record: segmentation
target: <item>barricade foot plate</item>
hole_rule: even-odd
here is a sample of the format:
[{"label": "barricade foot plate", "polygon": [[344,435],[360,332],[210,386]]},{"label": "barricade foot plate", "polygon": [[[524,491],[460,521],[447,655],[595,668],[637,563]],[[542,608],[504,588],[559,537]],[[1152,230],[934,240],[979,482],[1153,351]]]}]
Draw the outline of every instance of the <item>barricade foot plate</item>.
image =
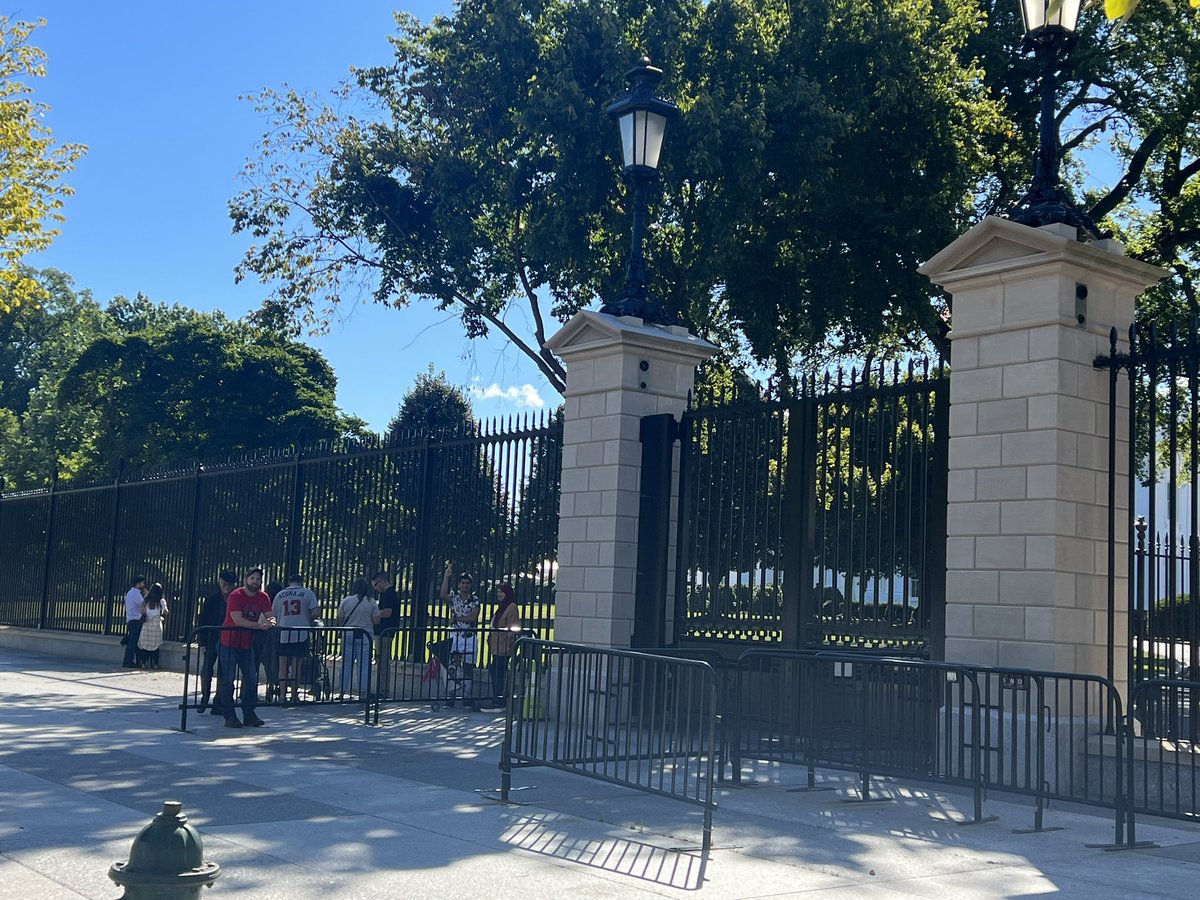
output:
[{"label": "barricade foot plate", "polygon": [[1160,846],[1157,842],[1151,841],[1139,841],[1132,844],[1125,843],[1119,844],[1084,844],[1085,847],[1091,849],[1100,849],[1106,852],[1117,852],[1129,850],[1156,848]]}]

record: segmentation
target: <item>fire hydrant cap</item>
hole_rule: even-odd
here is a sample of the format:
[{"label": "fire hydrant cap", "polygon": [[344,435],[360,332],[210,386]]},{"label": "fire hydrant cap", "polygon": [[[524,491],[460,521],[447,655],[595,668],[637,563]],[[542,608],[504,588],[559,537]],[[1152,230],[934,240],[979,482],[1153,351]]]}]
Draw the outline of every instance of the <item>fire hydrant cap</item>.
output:
[{"label": "fire hydrant cap", "polygon": [[184,886],[211,884],[219,874],[219,865],[204,862],[202,837],[182,813],[182,802],[168,801],[163,804],[163,810],[147,825],[133,842],[128,862],[114,864],[109,871],[110,878],[119,885],[132,886],[153,884]]}]

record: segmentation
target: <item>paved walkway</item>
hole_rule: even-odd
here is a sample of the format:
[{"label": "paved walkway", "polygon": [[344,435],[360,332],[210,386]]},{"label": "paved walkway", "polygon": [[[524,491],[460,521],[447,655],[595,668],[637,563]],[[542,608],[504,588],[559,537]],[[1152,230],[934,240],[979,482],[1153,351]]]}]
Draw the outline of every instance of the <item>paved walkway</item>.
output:
[{"label": "paved walkway", "polygon": [[986,809],[998,822],[963,826],[970,807],[969,797],[884,783],[890,802],[853,804],[853,779],[830,773],[818,792],[798,791],[804,773],[794,768],[762,768],[748,787],[722,789],[712,854],[705,860],[698,851],[700,814],[681,804],[542,769],[518,771],[513,806],[494,800],[501,723],[491,715],[398,708],[386,712],[378,729],[359,725],[352,712],[261,710],[268,727],[231,732],[212,716],[194,717],[194,733],[178,733],[178,673],[98,670],[97,666],[0,650],[0,899],[117,898],[121,892],[106,878],[110,863],[127,858],[131,841],[166,799],[178,799],[204,838],[207,858],[223,867],[210,895],[251,898],[554,897],[702,896],[708,898],[819,896],[838,897],[1190,897],[1200,876],[1200,830],[1186,824],[1140,819],[1138,837],[1158,841],[1158,849],[1110,853],[1084,846],[1112,840],[1112,816],[1084,810],[1049,809],[1046,822],[1064,830],[1034,834],[1013,833],[1033,822],[1030,805],[989,800]]}]

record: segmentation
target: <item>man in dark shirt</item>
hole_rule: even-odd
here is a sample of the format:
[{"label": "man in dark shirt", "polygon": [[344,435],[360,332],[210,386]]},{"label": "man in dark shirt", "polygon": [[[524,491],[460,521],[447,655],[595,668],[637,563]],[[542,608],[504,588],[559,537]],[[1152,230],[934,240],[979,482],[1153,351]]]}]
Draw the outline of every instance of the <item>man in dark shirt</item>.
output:
[{"label": "man in dark shirt", "polygon": [[[380,621],[374,628],[377,638],[387,629],[395,629],[400,626],[399,617],[400,602],[396,591],[385,572],[381,571],[372,576],[371,584],[377,594],[380,613]],[[380,644],[378,655],[378,667],[377,689],[383,696],[390,696],[392,687],[390,679],[390,670],[393,652],[394,637]]]},{"label": "man in dark shirt", "polygon": [[[198,627],[207,627],[212,630],[200,632],[199,641],[204,650],[203,664],[200,675],[201,695],[199,711],[204,712],[209,702],[213,677],[218,658],[219,634],[218,630],[224,623],[226,615],[226,599],[238,583],[237,575],[230,571],[222,571],[218,577],[217,588],[205,597],[201,606],[197,622]],[[217,715],[223,713],[215,703],[210,713]]]},{"label": "man in dark shirt", "polygon": [[[276,622],[270,600],[262,587],[263,573],[261,568],[254,568],[246,575],[243,587],[232,591],[226,601],[226,616],[219,643],[218,703],[225,718],[225,727],[240,728],[244,725],[259,726],[265,724],[255,713],[258,697],[258,663],[253,647],[253,638],[256,633],[269,630]],[[234,708],[233,685],[235,675],[240,675],[241,685],[240,701],[244,718],[239,722]]]}]

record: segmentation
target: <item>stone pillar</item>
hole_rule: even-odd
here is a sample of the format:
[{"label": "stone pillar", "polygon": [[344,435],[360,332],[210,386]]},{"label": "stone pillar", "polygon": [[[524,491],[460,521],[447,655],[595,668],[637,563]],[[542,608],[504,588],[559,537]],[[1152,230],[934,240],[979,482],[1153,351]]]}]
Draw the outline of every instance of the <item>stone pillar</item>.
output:
[{"label": "stone pillar", "polygon": [[582,310],[548,341],[546,346],[562,358],[567,368],[554,636],[556,640],[628,649],[633,628],[641,473],[640,419],[644,416],[668,412],[677,416],[685,410],[698,364],[714,355],[717,348],[689,334],[685,327],[648,325],[635,316],[618,318]]},{"label": "stone pillar", "polygon": [[[947,660],[1106,675],[1107,666],[1108,371],[1093,368],[1095,356],[1108,352],[1110,328],[1124,332],[1133,321],[1134,298],[1165,275],[1163,270],[1125,257],[1115,240],[1083,245],[1069,226],[1029,227],[991,216],[928,261],[920,270],[952,296],[949,474],[948,485],[946,651]],[[1126,514],[1127,418],[1118,414],[1117,497],[1116,681],[1124,683],[1127,622],[1124,606],[1127,557],[1123,524]],[[1120,387],[1117,403],[1127,404],[1127,387]]]}]

